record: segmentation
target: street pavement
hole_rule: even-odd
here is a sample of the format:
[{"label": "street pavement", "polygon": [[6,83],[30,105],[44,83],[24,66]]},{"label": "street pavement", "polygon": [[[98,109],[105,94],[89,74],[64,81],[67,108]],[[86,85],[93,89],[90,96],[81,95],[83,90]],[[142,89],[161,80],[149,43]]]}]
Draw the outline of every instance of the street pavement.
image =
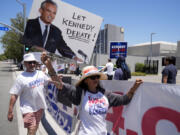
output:
[{"label": "street pavement", "polygon": [[11,69],[11,65],[10,63],[0,62],[0,109],[1,107],[0,114],[0,134],[3,135],[19,135],[18,126],[16,111],[16,108],[14,108],[14,120],[11,122],[10,123],[7,119],[7,114],[9,103],[10,96],[9,91],[9,90],[13,83],[12,73],[13,73]]},{"label": "street pavement", "polygon": [[[152,75],[140,76],[132,76],[132,78],[127,81],[135,81],[136,78],[140,78],[141,79],[145,82],[146,82],[161,83],[162,75],[160,74],[156,75]],[[180,85],[180,72],[179,70],[176,78],[176,84],[179,85]]]}]

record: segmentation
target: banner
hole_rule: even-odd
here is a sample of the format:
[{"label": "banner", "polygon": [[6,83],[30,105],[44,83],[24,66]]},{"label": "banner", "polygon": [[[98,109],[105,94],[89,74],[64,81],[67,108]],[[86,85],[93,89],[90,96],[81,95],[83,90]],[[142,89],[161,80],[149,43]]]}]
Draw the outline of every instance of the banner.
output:
[{"label": "banner", "polygon": [[[57,13],[53,22],[52,23],[62,31],[62,35],[64,40],[66,43],[76,55],[76,56],[82,60],[87,63],[90,61],[98,35],[102,21],[103,20],[101,17],[84,10],[66,3],[59,0],[54,0],[56,3],[58,7],[57,9]],[[45,1],[43,0],[34,0],[33,3],[31,11],[29,17],[29,19],[33,19],[38,17],[39,16],[40,16],[39,10],[41,2]],[[61,53],[56,50],[55,54],[62,55]]]},{"label": "banner", "polygon": [[[108,133],[110,135],[114,134],[115,135],[174,135],[180,135],[180,86],[176,85],[171,85],[152,83],[143,83],[138,89],[133,98],[129,104],[125,106],[114,107],[110,108],[106,116]],[[74,118],[75,120],[74,112],[75,106],[69,107],[65,106],[60,103],[56,101],[56,96],[57,92],[55,87],[49,86],[48,93],[46,97],[48,104],[48,109],[53,117],[66,132],[70,134],[73,128]],[[113,80],[113,81],[105,80],[101,82],[103,87],[107,90],[122,95],[126,93],[132,86],[134,82]]]},{"label": "banner", "polygon": [[[108,113],[106,118],[108,125],[109,133],[114,133],[117,135],[171,135],[169,134],[178,135],[180,134],[180,86],[176,85],[171,85],[152,83],[143,83],[137,91],[129,105],[125,106],[111,108]],[[117,93],[124,94],[132,87],[133,83],[125,81],[117,81],[102,81],[103,85],[106,89]]]},{"label": "banner", "polygon": [[[71,106],[71,107],[66,106],[61,103],[57,101],[57,98],[56,100],[58,89],[52,84],[50,84],[49,83],[48,88],[45,94],[47,106],[48,106],[48,110],[50,114],[59,126],[59,128],[61,128],[63,130],[68,134],[70,134],[72,132],[73,124],[73,119],[74,115],[73,111],[74,107],[73,105],[68,105]],[[53,126],[52,124],[51,126]]]}]

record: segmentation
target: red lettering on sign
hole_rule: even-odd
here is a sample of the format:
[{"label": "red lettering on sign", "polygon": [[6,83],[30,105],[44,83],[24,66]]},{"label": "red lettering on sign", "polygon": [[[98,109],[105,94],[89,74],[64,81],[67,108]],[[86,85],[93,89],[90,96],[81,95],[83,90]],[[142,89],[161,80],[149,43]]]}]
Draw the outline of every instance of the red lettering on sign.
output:
[{"label": "red lettering on sign", "polygon": [[138,135],[137,132],[133,131],[129,129],[127,129],[126,132],[127,135]]},{"label": "red lettering on sign", "polygon": [[[107,113],[106,120],[110,121],[114,124],[113,125],[112,131],[115,133],[117,134],[115,135],[119,135],[119,128],[124,129],[124,118],[122,117],[123,107],[124,106],[120,106],[118,107],[114,107],[112,108],[113,112],[114,113]],[[120,92],[115,92],[118,94],[123,94]]]},{"label": "red lettering on sign", "polygon": [[119,128],[125,129],[124,128],[124,118],[122,116],[123,106],[119,106],[121,107],[114,107],[112,108],[113,112],[111,115],[111,113],[107,113],[106,120],[110,121],[114,124],[113,125],[112,131],[118,135],[119,135]]},{"label": "red lettering on sign", "polygon": [[174,110],[168,108],[160,107],[154,107],[156,108],[152,108],[147,111],[144,115],[142,121],[142,131],[143,135],[156,135],[156,125],[159,120],[163,120],[162,119],[171,121],[176,127],[178,130],[179,133],[180,131],[180,112],[178,112]]}]

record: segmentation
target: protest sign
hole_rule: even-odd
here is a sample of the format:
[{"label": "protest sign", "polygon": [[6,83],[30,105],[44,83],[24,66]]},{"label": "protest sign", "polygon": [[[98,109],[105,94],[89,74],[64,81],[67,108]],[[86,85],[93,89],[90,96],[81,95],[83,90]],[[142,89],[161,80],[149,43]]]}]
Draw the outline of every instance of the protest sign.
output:
[{"label": "protest sign", "polygon": [[[63,38],[69,48],[75,53],[77,57],[83,60],[84,62],[89,63],[89,62],[91,58],[98,35],[103,18],[94,14],[79,8],[64,2],[58,0],[54,0],[54,2],[56,2],[58,9],[57,7],[57,12],[54,21],[51,23],[61,30]],[[31,11],[29,17],[29,19],[34,19],[40,16],[39,10],[40,6],[40,4],[44,1],[42,0],[34,0],[33,3]],[[57,49],[56,48],[56,52],[51,52],[61,56],[64,54]],[[58,48],[62,48],[62,47],[59,43],[56,47]],[[48,37],[46,43],[48,44],[49,43],[50,44],[49,38]],[[64,49],[63,53],[66,53],[67,47],[66,49]],[[51,29],[51,27],[49,31],[50,31],[49,36],[51,33]],[[49,47],[43,47],[49,51],[47,48]],[[69,53],[68,49],[67,53]],[[56,41],[55,38],[54,41]]]}]

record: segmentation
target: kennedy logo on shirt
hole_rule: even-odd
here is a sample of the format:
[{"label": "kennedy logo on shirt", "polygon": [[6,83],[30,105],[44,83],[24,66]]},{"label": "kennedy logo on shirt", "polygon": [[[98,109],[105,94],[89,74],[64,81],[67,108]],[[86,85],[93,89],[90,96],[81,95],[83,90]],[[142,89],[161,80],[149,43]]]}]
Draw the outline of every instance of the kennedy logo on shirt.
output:
[{"label": "kennedy logo on shirt", "polygon": [[88,96],[89,101],[88,99],[89,113],[90,115],[105,114],[106,114],[107,110],[108,106],[107,108],[106,100],[102,97],[103,98],[93,98],[90,96]]},{"label": "kennedy logo on shirt", "polygon": [[33,81],[29,83],[29,86],[33,88],[37,87],[44,84],[44,79],[40,78],[38,79]]}]

